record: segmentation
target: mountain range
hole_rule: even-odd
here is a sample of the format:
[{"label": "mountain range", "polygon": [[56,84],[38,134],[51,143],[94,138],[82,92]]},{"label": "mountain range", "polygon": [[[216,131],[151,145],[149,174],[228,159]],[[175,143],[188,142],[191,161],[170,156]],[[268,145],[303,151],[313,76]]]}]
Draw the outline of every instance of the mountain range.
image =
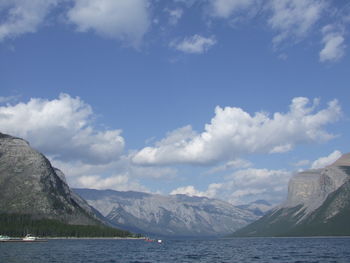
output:
[{"label": "mountain range", "polygon": [[227,202],[215,199],[211,199],[204,197],[192,197],[185,195],[170,195],[166,196],[155,194],[136,192],[123,192],[111,190],[72,189],[79,195],[85,199],[92,206],[108,219],[111,223],[120,228],[135,232],[151,235],[172,236],[184,237],[193,236],[220,236],[225,235],[238,229],[257,219],[257,215],[247,209],[238,208]]}]

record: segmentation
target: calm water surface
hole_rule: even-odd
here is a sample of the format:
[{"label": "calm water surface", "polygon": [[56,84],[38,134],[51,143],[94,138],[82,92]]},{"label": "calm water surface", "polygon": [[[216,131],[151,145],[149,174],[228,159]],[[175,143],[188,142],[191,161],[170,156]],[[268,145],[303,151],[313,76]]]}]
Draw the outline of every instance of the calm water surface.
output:
[{"label": "calm water surface", "polygon": [[45,243],[0,243],[0,263],[16,263],[31,262],[35,263],[58,262],[80,262],[84,263],[93,262],[131,262],[135,263],[140,262],[250,262],[340,262],[350,263],[350,238],[238,238],[234,239],[200,240],[165,240],[162,244],[146,242],[141,240],[51,240]]}]

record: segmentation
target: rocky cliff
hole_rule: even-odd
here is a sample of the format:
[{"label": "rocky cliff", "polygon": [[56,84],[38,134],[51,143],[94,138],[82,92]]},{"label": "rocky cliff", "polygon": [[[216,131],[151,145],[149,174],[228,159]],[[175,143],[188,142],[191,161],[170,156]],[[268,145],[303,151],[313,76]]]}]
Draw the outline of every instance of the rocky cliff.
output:
[{"label": "rocky cliff", "polygon": [[350,219],[350,154],[345,154],[333,164],[322,169],[312,170],[299,173],[292,178],[289,183],[287,200],[282,204],[260,219],[240,230],[234,233],[235,236],[302,236],[325,235],[350,235],[350,227],[348,223]]},{"label": "rocky cliff", "polygon": [[38,219],[44,218],[51,219],[56,219],[69,224],[92,225],[100,224],[99,216],[94,209],[87,204],[81,197],[72,192],[65,181],[63,173],[57,169],[53,168],[46,157],[32,148],[25,140],[0,133],[0,214],[23,214],[30,215]]},{"label": "rocky cliff", "polygon": [[166,196],[136,192],[123,192],[108,190],[74,189],[74,191],[84,198],[92,206],[98,210],[116,226],[125,229],[136,232],[147,234],[153,234],[165,236],[215,236],[226,235],[247,224],[258,218],[258,217],[251,212],[237,208],[226,202],[218,200],[201,197],[191,197],[184,195],[176,195]]}]

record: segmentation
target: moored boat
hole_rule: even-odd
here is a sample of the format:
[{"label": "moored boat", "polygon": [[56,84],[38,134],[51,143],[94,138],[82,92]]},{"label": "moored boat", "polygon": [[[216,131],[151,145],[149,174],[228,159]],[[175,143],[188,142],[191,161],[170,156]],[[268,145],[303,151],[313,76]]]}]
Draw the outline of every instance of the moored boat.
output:
[{"label": "moored boat", "polygon": [[0,241],[8,241],[12,239],[8,236],[4,235],[0,235]]},{"label": "moored boat", "polygon": [[32,234],[28,234],[21,240],[26,241],[37,241],[40,240],[36,237],[31,235]]},{"label": "moored boat", "polygon": [[28,234],[23,238],[14,238],[4,235],[0,235],[0,242],[46,242],[49,240],[40,238]]}]

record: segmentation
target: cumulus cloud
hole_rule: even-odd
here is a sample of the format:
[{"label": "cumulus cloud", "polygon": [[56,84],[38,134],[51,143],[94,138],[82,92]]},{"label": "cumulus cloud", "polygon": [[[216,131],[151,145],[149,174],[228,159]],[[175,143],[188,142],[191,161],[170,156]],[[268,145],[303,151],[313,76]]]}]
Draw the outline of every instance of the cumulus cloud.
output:
[{"label": "cumulus cloud", "polygon": [[48,100],[44,99],[32,98],[28,103],[21,103],[0,107],[0,128],[1,132],[6,133],[24,138],[30,142],[32,146],[55,159],[66,161],[80,161],[86,163],[106,163],[119,158],[124,148],[124,140],[121,136],[121,130],[99,130],[94,127],[93,119],[94,115],[91,107],[79,98],[73,98],[66,94],[61,94],[58,99]]},{"label": "cumulus cloud", "polygon": [[162,140],[156,143],[154,147],[145,147],[135,154],[133,161],[138,164],[150,165],[181,164],[211,164],[223,161],[233,160],[247,154],[281,152],[292,149],[296,145],[306,143],[313,143],[321,141],[326,141],[334,137],[324,129],[326,125],[335,121],[341,116],[341,108],[336,100],[330,101],[327,108],[323,109],[317,111],[319,101],[315,99],[311,105],[308,98],[298,97],[293,99],[291,104],[287,113],[282,113],[276,112],[271,116],[264,112],[258,112],[253,115],[251,115],[240,108],[232,107],[216,107],[215,114],[210,123],[205,125],[204,131],[201,133],[194,132],[190,126],[178,129],[170,133]]},{"label": "cumulus cloud", "polygon": [[325,167],[332,164],[333,163],[338,159],[340,158],[342,154],[340,151],[336,150],[329,155],[325,157],[322,157],[314,161],[311,166],[312,169],[324,168]]},{"label": "cumulus cloud", "polygon": [[337,61],[343,57],[345,53],[345,50],[346,46],[344,42],[345,40],[343,34],[344,34],[343,30],[339,30],[339,29],[332,25],[328,25],[324,27],[323,27],[322,31],[323,37],[322,42],[324,45],[323,49],[320,51],[319,58],[321,62],[331,61]]},{"label": "cumulus cloud", "polygon": [[171,41],[170,46],[176,49],[185,53],[196,54],[201,54],[206,52],[217,42],[214,36],[209,37],[207,38],[196,34],[194,35],[186,38],[181,41]]},{"label": "cumulus cloud", "polygon": [[90,30],[105,37],[116,39],[128,42],[135,46],[139,45],[142,38],[149,29],[150,23],[149,4],[149,0],[98,0],[74,0],[75,4],[68,12],[67,16],[69,21],[77,26],[77,30],[81,32],[85,32]]},{"label": "cumulus cloud", "polygon": [[9,38],[14,38],[26,33],[33,33],[37,31],[39,27],[55,5],[60,1],[58,0],[32,0],[28,1],[18,0],[2,0],[0,7],[0,12],[3,16],[0,23],[0,41]]},{"label": "cumulus cloud", "polygon": [[276,46],[282,41],[289,37],[293,37],[297,39],[305,37],[310,30],[321,17],[323,12],[327,6],[325,1],[321,0],[270,0],[270,9],[272,14],[267,23],[271,26],[271,28],[279,32],[277,36],[274,37],[273,42]]}]

